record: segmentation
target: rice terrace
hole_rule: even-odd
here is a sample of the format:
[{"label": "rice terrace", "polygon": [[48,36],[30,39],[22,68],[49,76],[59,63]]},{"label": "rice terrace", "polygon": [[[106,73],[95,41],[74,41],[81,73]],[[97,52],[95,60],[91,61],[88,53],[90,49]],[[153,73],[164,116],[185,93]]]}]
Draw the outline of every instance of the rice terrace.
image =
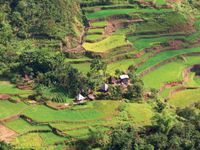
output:
[{"label": "rice terrace", "polygon": [[44,150],[178,150],[200,150],[200,0],[45,0],[0,0],[0,150],[19,150],[23,149]]}]

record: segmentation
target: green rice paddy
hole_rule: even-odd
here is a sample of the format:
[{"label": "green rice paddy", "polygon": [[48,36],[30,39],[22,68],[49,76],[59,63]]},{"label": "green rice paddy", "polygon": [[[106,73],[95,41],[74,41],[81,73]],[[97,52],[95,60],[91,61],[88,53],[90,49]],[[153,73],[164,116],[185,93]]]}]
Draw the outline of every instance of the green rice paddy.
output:
[{"label": "green rice paddy", "polygon": [[44,130],[49,130],[51,131],[49,127],[45,125],[41,126],[42,125],[32,125],[24,120],[22,119],[18,119],[5,123],[5,125],[16,132],[20,134],[25,133],[29,131],[33,131]]},{"label": "green rice paddy", "polygon": [[140,13],[140,12],[145,13],[161,13],[170,12],[173,10],[167,9],[142,9],[133,8],[129,9],[112,9],[102,10],[95,12],[91,13],[87,13],[86,15],[88,19],[92,19],[103,18],[113,15],[124,14],[137,13],[135,12]]},{"label": "green rice paddy", "polygon": [[127,41],[125,36],[123,35],[112,35],[103,40],[99,42],[93,43],[84,43],[83,46],[86,50],[94,52],[106,52],[114,48],[127,45],[131,44],[131,43]]},{"label": "green rice paddy", "polygon": [[32,92],[29,90],[21,90],[16,87],[17,86],[6,81],[0,81],[0,94],[29,94]]},{"label": "green rice paddy", "polygon": [[196,102],[199,102],[200,100],[200,89],[195,89],[193,90],[186,90],[178,92],[173,95],[172,96],[169,101],[169,105],[170,104],[174,106],[182,108],[190,106]]},{"label": "green rice paddy", "polygon": [[200,47],[196,47],[194,48],[190,48],[186,49],[176,50],[166,51],[159,53],[156,55],[148,59],[143,65],[138,68],[137,73],[139,73],[150,67],[159,63],[167,59],[183,54],[194,52],[200,52]]}]

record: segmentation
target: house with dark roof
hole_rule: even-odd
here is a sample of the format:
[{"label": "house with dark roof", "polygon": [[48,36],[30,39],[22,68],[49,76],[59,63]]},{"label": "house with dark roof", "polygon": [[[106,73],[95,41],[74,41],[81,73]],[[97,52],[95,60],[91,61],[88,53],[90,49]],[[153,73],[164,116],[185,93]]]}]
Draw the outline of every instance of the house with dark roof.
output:
[{"label": "house with dark roof", "polygon": [[107,92],[109,88],[108,84],[105,84],[101,86],[100,91],[103,92]]}]

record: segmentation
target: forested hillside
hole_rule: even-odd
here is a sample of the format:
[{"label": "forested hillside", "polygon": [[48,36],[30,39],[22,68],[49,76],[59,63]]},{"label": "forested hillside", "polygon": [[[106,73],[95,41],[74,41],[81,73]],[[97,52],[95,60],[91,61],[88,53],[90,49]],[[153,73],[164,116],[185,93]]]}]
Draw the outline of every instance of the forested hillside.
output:
[{"label": "forested hillside", "polygon": [[[0,13],[1,35],[1,39],[0,43],[5,44],[8,42],[12,42],[12,38],[16,38],[25,39],[29,38],[48,39],[56,39],[63,40],[64,43],[66,43],[69,37],[73,39],[74,38],[79,38],[82,31],[83,31],[82,16],[82,12],[80,8],[79,4],[77,0],[40,0],[36,1],[30,0],[4,0],[0,2]],[[74,42],[73,40],[70,42]]]}]

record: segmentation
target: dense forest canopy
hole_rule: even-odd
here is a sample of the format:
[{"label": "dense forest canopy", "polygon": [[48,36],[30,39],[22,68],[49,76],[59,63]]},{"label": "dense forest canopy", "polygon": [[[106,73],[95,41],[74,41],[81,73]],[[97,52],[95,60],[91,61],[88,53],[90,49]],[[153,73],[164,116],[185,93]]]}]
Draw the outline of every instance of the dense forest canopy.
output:
[{"label": "dense forest canopy", "polygon": [[82,26],[81,24],[82,20],[82,14],[77,0],[36,0],[3,0],[0,4],[1,24],[2,28],[12,28],[13,33],[19,37],[24,38],[37,36],[42,37],[44,36],[52,38],[64,39],[64,37],[68,35],[72,35],[77,36],[81,32]]}]

